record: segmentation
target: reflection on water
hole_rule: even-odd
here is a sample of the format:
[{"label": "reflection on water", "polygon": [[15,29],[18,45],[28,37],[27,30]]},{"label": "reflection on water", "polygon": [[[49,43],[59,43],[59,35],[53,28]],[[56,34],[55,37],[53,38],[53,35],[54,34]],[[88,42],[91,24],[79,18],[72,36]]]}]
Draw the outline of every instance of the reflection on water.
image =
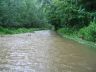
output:
[{"label": "reflection on water", "polygon": [[88,48],[80,44],[73,41],[67,39],[63,39],[56,34],[55,32],[49,30],[45,31],[47,30],[43,31],[37,31],[34,33],[29,33],[21,34],[11,35],[3,37],[0,37],[0,72],[96,72],[96,52],[91,50]]}]

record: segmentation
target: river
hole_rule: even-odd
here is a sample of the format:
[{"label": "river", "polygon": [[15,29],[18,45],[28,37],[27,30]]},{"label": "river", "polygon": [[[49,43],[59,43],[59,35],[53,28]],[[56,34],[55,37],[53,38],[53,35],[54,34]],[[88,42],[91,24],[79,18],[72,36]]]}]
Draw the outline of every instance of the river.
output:
[{"label": "river", "polygon": [[85,46],[74,41],[64,38],[64,39],[58,35],[53,31],[47,30],[43,30],[41,31],[36,31],[33,33],[16,34],[12,35],[7,35],[0,37],[0,72],[96,72],[96,51],[95,51],[87,46]]}]

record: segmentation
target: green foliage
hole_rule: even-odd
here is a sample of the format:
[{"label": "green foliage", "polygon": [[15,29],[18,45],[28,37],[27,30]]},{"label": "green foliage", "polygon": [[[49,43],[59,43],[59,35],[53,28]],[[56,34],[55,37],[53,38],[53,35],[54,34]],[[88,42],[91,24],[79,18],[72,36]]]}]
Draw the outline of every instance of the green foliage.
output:
[{"label": "green foliage", "polygon": [[44,14],[45,14],[43,10],[43,9],[38,2],[38,0],[0,0],[0,26],[7,27],[33,27],[34,25],[32,24],[35,24],[35,27],[39,25],[40,26],[42,24],[46,24],[47,22]]},{"label": "green foliage", "polygon": [[12,30],[7,29],[9,28],[4,29],[3,27],[0,27],[0,34],[12,34]]},{"label": "green foliage", "polygon": [[52,0],[51,4],[47,5],[46,8],[46,15],[49,21],[49,23],[50,23],[55,26],[55,29],[59,31],[59,33],[70,35],[75,35],[73,34],[78,35],[76,34],[79,30],[79,36],[80,38],[92,41],[96,41],[96,22],[92,22],[92,21],[96,21],[96,11],[95,13],[96,7],[96,0]]},{"label": "green foliage", "polygon": [[29,29],[25,28],[6,28],[0,27],[0,35],[5,34],[16,34],[20,33],[33,32],[38,30],[42,30],[41,29],[37,28],[27,28]]},{"label": "green foliage", "polygon": [[50,4],[52,5],[48,5],[47,10],[47,16],[50,23],[55,26],[56,29],[58,29],[62,27],[76,28],[78,28],[76,29],[81,28],[85,26],[88,26],[89,23],[91,18],[90,13],[85,11],[85,9],[81,8],[78,4],[79,1],[75,0],[52,0],[54,1]]},{"label": "green foliage", "polygon": [[84,28],[80,29],[79,34],[80,37],[82,37],[87,40],[96,42],[96,22],[91,22],[89,26]]},{"label": "green foliage", "polygon": [[62,28],[58,30],[58,34],[59,33],[67,35],[72,35],[74,33],[74,29],[64,28]]},{"label": "green foliage", "polygon": [[[68,34],[68,35],[73,34],[73,35],[79,31],[79,36],[80,34],[81,38],[92,41],[96,41],[96,23],[95,25],[96,17],[96,11],[95,13],[96,7],[96,0],[0,0],[0,26],[5,27],[7,27],[7,29],[0,28],[0,32],[11,33],[14,31],[10,31],[9,27],[10,28],[21,28],[26,27],[24,28],[29,28],[31,27],[44,29],[45,28],[51,28],[51,24],[52,25],[55,27],[55,31],[56,30],[60,29],[59,30],[61,33]],[[23,29],[24,30],[20,29],[19,32],[24,32],[27,30]]]}]

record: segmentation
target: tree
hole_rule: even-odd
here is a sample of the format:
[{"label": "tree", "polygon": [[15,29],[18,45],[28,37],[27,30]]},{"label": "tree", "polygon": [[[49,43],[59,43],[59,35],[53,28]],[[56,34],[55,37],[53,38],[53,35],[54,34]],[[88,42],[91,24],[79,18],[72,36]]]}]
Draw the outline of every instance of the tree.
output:
[{"label": "tree", "polygon": [[41,6],[37,4],[39,4],[38,0],[0,0],[0,26],[9,27],[31,27],[35,26],[36,27],[42,25],[40,24],[45,24],[46,21],[45,20],[44,11],[43,13],[43,8],[38,8]]},{"label": "tree", "polygon": [[85,7],[87,11],[95,11],[96,9],[96,0],[80,0],[80,2],[83,6],[84,7]]},{"label": "tree", "polygon": [[47,15],[49,22],[53,25],[54,25],[56,30],[62,27],[77,28],[77,29],[81,28],[85,26],[89,26],[88,25],[90,21],[90,16],[86,11],[85,13],[85,9],[80,6],[82,5],[79,5],[80,1],[76,0],[53,0],[51,4],[47,6]]}]

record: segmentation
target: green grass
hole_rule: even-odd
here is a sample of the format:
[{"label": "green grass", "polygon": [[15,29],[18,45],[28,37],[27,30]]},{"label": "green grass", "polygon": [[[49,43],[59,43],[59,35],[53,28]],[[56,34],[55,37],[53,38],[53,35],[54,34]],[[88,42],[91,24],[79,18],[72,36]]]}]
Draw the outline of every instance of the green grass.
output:
[{"label": "green grass", "polygon": [[67,30],[64,28],[62,28],[58,30],[57,33],[61,36],[65,38],[67,38],[75,41],[88,46],[92,48],[96,48],[96,43],[94,42],[88,41],[83,39],[79,37],[78,32],[79,31],[76,31],[68,29]]},{"label": "green grass", "polygon": [[29,32],[33,32],[39,30],[43,30],[39,28],[6,28],[0,27],[0,35],[11,34],[26,33]]}]

